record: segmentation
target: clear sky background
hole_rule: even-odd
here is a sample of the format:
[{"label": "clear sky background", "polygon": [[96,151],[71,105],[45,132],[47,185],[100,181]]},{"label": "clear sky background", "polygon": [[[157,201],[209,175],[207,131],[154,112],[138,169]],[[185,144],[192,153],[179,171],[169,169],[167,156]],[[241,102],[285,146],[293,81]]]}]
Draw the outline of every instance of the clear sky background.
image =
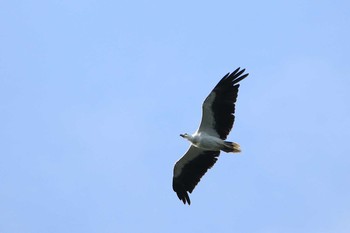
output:
[{"label": "clear sky background", "polygon": [[[290,1],[102,1],[92,0],[76,1],[66,0],[40,1],[2,0],[0,7],[0,233],[60,233],[64,232],[87,233],[179,232],[292,233],[350,233],[350,118],[350,27],[349,0]],[[193,133],[199,124],[202,102],[222,76],[240,66],[251,74],[241,84],[236,110],[236,122],[229,139],[241,144],[243,152],[239,154],[222,154],[213,169],[209,170],[191,195],[192,206],[184,206],[178,199],[171,186],[173,164],[188,148],[188,142],[179,137],[180,133]]]}]

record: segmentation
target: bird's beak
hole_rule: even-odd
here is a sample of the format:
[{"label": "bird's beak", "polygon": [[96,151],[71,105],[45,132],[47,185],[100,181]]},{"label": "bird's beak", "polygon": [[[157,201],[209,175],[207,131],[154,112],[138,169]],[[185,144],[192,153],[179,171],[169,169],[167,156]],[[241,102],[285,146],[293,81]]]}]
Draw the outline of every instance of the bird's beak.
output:
[{"label": "bird's beak", "polygon": [[184,138],[184,134],[180,134],[180,136]]}]

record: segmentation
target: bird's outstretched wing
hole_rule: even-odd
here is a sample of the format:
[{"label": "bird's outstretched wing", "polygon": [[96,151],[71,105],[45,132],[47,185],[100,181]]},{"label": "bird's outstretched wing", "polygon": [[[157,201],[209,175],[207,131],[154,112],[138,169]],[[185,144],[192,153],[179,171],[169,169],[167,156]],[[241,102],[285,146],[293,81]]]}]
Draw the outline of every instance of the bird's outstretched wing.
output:
[{"label": "bird's outstretched wing", "polygon": [[220,151],[209,151],[203,150],[194,146],[191,146],[182,158],[176,162],[174,169],[173,182],[173,189],[177,194],[180,200],[182,200],[184,204],[188,203],[190,205],[191,202],[189,197],[188,192],[191,193],[200,180],[203,175],[215,164],[220,153]]},{"label": "bird's outstretched wing", "polygon": [[227,136],[231,130],[234,122],[235,104],[237,97],[239,87],[238,83],[250,74],[243,74],[245,69],[240,70],[238,67],[234,72],[226,74],[219,82],[214,88],[208,96],[203,103],[202,108],[202,119],[198,131],[204,131],[210,135],[217,136],[224,140],[228,137]]}]

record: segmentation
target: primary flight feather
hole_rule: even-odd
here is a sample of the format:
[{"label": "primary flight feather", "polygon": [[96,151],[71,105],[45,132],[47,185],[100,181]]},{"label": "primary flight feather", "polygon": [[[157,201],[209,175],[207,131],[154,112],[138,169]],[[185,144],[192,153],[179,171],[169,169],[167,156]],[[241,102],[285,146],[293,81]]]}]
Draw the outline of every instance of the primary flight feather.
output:
[{"label": "primary flight feather", "polygon": [[249,75],[248,73],[244,74],[245,69],[236,68],[236,70],[225,75],[214,88],[204,101],[202,107],[202,117],[200,125],[197,131],[193,134],[180,134],[180,136],[190,141],[191,145],[187,152],[176,163],[174,167],[173,182],[173,189],[176,193],[178,197],[184,204],[188,203],[190,206],[191,202],[188,193],[192,193],[193,190],[207,170],[211,168],[215,163],[221,151],[236,153],[241,152],[239,144],[233,142],[225,141],[232,128],[234,122],[235,104],[237,97],[239,85],[238,83]]}]

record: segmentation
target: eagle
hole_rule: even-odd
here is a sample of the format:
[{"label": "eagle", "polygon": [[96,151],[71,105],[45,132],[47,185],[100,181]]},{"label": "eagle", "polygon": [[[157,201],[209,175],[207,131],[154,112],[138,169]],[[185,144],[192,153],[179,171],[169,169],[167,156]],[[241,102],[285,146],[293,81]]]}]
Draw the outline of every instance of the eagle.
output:
[{"label": "eagle", "polygon": [[237,98],[239,86],[239,82],[248,76],[248,73],[244,74],[245,70],[238,68],[231,73],[227,73],[218,83],[206,98],[202,105],[202,118],[199,127],[193,135],[185,133],[179,135],[189,141],[191,145],[187,151],[175,164],[173,172],[173,181],[172,186],[178,197],[184,203],[190,205],[191,201],[189,195],[194,189],[204,175],[217,161],[221,151],[228,153],[236,153],[241,152],[240,145],[234,142],[225,141],[233,126],[235,118],[235,103]]}]

